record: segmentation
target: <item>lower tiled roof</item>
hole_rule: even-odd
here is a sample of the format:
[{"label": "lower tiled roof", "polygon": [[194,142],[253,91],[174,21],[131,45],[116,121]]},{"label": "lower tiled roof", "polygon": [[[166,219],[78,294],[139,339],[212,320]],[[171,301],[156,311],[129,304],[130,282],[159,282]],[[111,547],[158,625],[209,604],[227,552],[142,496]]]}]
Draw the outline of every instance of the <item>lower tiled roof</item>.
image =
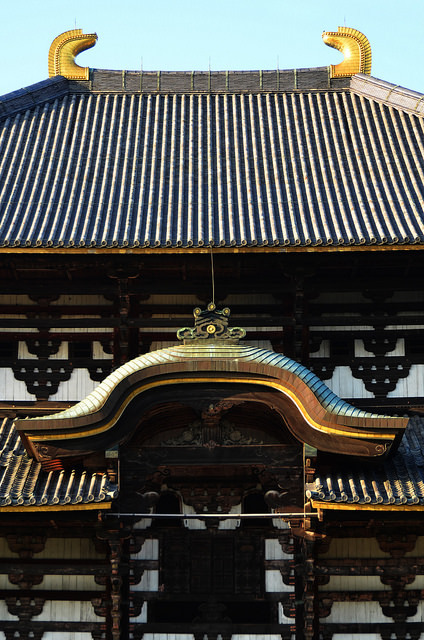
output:
[{"label": "lower tiled roof", "polygon": [[105,473],[96,473],[88,472],[83,469],[61,469],[49,471],[43,470],[42,465],[28,456],[11,420],[5,418],[0,426],[0,509],[6,507],[61,507],[67,505],[85,505],[108,502],[118,495],[117,486],[110,483]]},{"label": "lower tiled roof", "polygon": [[307,497],[316,502],[323,502],[329,505],[344,504],[369,505],[411,505],[424,505],[424,419],[419,417],[412,417],[408,424],[397,452],[382,463],[374,465],[364,465],[358,460],[349,462],[345,459],[339,463],[335,463],[323,473],[318,469],[314,484],[307,485]]}]

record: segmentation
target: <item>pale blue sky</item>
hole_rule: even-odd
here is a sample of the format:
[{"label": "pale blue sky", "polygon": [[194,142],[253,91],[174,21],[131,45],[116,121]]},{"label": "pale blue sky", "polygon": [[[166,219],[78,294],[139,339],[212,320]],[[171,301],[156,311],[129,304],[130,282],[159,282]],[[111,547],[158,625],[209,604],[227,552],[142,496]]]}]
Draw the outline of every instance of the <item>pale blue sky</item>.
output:
[{"label": "pale blue sky", "polygon": [[335,64],[342,59],[341,54],[325,46],[321,38],[322,30],[336,30],[339,25],[354,27],[365,33],[371,43],[373,56],[372,75],[424,93],[424,0],[216,0],[212,1],[196,0],[74,0],[63,2],[56,0],[0,0],[3,65],[1,72],[0,95],[29,85],[47,78],[47,57],[51,41],[62,32],[77,26],[88,32],[96,31],[99,38],[96,47],[78,56],[79,65],[100,68],[136,70],[142,65],[145,70],[206,70],[247,69],[300,68]]}]

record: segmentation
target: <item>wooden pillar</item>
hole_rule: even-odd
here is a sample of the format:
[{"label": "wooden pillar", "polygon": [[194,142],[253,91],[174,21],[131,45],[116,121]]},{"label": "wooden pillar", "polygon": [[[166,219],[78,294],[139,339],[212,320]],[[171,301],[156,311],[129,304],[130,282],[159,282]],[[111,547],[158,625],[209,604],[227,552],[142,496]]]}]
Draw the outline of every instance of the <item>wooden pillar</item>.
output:
[{"label": "wooden pillar", "polygon": [[138,355],[138,329],[129,326],[129,320],[133,313],[132,304],[133,306],[133,297],[130,291],[130,280],[138,277],[138,273],[132,274],[117,272],[109,276],[117,281],[117,289],[119,321],[119,325],[115,328],[114,333],[113,363],[115,369],[122,365],[130,359]]},{"label": "wooden pillar", "polygon": [[97,532],[97,537],[101,540],[107,542],[109,549],[110,572],[109,589],[110,596],[108,606],[107,616],[110,620],[110,632],[106,637],[112,640],[120,640],[128,637],[129,613],[129,586],[128,582],[129,566],[125,545],[125,541],[129,539],[131,534],[129,530],[119,526],[119,523],[114,522],[112,526],[102,529]]}]

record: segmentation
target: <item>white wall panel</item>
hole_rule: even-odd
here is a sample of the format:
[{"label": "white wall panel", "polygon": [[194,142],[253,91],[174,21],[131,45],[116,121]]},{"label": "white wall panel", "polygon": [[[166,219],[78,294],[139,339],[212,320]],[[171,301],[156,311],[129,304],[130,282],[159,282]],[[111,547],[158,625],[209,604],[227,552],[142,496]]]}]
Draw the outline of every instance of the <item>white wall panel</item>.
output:
[{"label": "white wall panel", "polygon": [[411,368],[408,377],[399,379],[397,384],[395,390],[388,393],[388,397],[420,397],[424,395],[424,364],[416,364],[411,366]]},{"label": "white wall panel", "polygon": [[38,304],[27,295],[23,294],[0,294],[0,305],[36,305]]},{"label": "white wall panel", "polygon": [[[157,634],[145,633],[143,636],[143,640],[194,640],[194,635],[190,634]],[[234,639],[236,636],[231,637]]]},{"label": "white wall panel", "polygon": [[424,601],[420,601],[418,604],[417,611],[416,615],[411,617],[407,618],[407,623],[412,622],[410,623],[419,622],[424,622]]},{"label": "white wall panel", "polygon": [[70,590],[75,591],[104,591],[105,587],[96,583],[94,576],[82,575],[69,576],[65,575],[62,576],[58,575],[45,575],[40,585],[37,585],[37,589],[41,590],[64,591]]},{"label": "white wall panel", "polygon": [[15,621],[19,620],[18,616],[12,615],[9,612],[6,603],[2,600],[0,600],[0,621]]},{"label": "white wall panel", "polygon": [[[199,519],[184,519],[184,525],[187,529],[196,530],[206,530],[206,523]],[[182,512],[189,515],[196,514],[195,509],[191,506],[182,503]]]},{"label": "white wall panel", "polygon": [[147,621],[147,615],[148,603],[144,602],[142,606],[141,613],[137,616],[131,617],[129,618],[131,623],[146,623]]},{"label": "white wall panel", "polygon": [[232,636],[231,640],[281,640],[281,636],[276,634],[237,634]]},{"label": "white wall panel", "polygon": [[392,620],[384,616],[379,602],[334,602],[329,616],[320,620],[323,624],[337,623],[387,623]]},{"label": "white wall panel", "polygon": [[424,536],[419,536],[416,541],[415,545],[412,551],[409,551],[405,553],[406,558],[407,557],[424,556]]},{"label": "white wall panel", "polygon": [[323,339],[321,342],[320,346],[318,351],[312,352],[310,354],[310,358],[315,358],[330,357],[330,341],[327,339]]},{"label": "white wall panel", "polygon": [[293,559],[293,555],[285,553],[282,548],[278,540],[276,539],[265,539],[265,559],[268,560],[289,559]]},{"label": "white wall panel", "polygon": [[11,551],[7,542],[6,538],[2,537],[0,537],[0,557],[7,558],[16,558],[18,554],[17,552],[13,552]]},{"label": "white wall panel", "polygon": [[90,375],[87,369],[77,368],[73,370],[70,380],[62,382],[59,386],[58,390],[54,395],[50,396],[49,400],[54,401],[78,401],[83,399],[101,383],[91,380]]},{"label": "white wall panel", "polygon": [[104,554],[97,553],[94,544],[90,539],[80,538],[48,538],[46,542],[44,550],[34,556],[37,559],[53,559],[57,558],[70,559],[85,559],[89,560],[93,558],[104,558]]},{"label": "white wall panel", "polygon": [[283,581],[281,573],[279,570],[265,570],[265,588],[266,592],[290,592],[294,591],[294,585],[286,585]]},{"label": "white wall panel", "polygon": [[92,634],[89,632],[73,632],[65,631],[63,632],[44,632],[43,637],[42,635],[42,640],[92,640]]},{"label": "white wall panel", "polygon": [[338,539],[333,539],[329,549],[326,553],[320,555],[320,557],[327,558],[376,558],[388,557],[388,554],[381,550],[376,539],[374,538],[340,538]]},{"label": "white wall panel", "polygon": [[99,341],[93,341],[93,348],[92,346],[93,352],[93,358],[96,359],[112,359],[113,355],[105,352],[102,345]]},{"label": "white wall panel", "polygon": [[332,637],[332,640],[381,640],[381,635],[372,633],[370,634],[366,634],[362,633],[358,634],[345,634],[347,633],[339,634],[335,633]]},{"label": "white wall panel", "polygon": [[284,614],[284,610],[282,604],[278,602],[278,620],[279,624],[287,624],[291,625],[295,624],[295,618],[293,617],[288,617]]},{"label": "white wall panel", "polygon": [[113,306],[110,301],[105,298],[104,296],[100,295],[83,294],[79,295],[71,294],[72,295],[65,294],[67,295],[62,295],[56,300],[50,304],[58,306],[73,305],[78,305],[82,306],[87,305],[91,306],[100,305],[108,305]]},{"label": "white wall panel", "polygon": [[10,582],[7,574],[0,574],[0,589],[14,590],[19,589],[19,585],[15,585]]},{"label": "white wall panel", "polygon": [[[374,353],[365,349],[364,342],[362,339],[355,339],[354,344],[355,353],[355,357],[375,357]],[[389,357],[393,356],[400,357],[405,356],[405,342],[403,338],[397,340],[395,348],[391,351],[386,353],[385,357]]]},{"label": "white wall panel", "polygon": [[349,366],[339,366],[335,368],[332,378],[325,381],[326,385],[337,395],[342,398],[374,398],[374,394],[367,390],[362,380],[353,377],[351,370]]},{"label": "white wall panel", "polygon": [[155,560],[159,558],[159,541],[155,539],[149,539],[144,542],[139,552],[134,554],[131,554],[131,558],[135,560],[147,559],[148,560]]},{"label": "white wall panel", "polygon": [[329,582],[327,584],[318,587],[319,591],[335,591],[339,592],[350,591],[390,591],[391,589],[390,585],[384,585],[378,576],[330,576]]},{"label": "white wall panel", "polygon": [[[2,328],[2,332],[13,333],[23,333],[21,332],[30,333],[38,333],[38,329],[34,327],[26,328],[17,328],[12,327],[8,328]],[[21,319],[28,320],[27,316],[24,314],[0,314],[0,319]]]},{"label": "white wall panel", "polygon": [[[77,334],[90,333],[110,333],[111,329],[107,327],[74,327],[71,332]],[[61,315],[61,319],[88,319],[101,318],[101,316],[94,314],[87,315],[77,314],[79,315],[71,314],[65,314]],[[62,333],[64,328],[57,327],[53,327],[50,331],[51,334],[58,333]]]},{"label": "white wall panel", "polygon": [[159,587],[159,571],[155,570],[145,570],[139,583],[133,587],[133,591],[158,591]]},{"label": "white wall panel", "polygon": [[68,622],[98,622],[102,620],[95,613],[91,602],[81,601],[63,601],[47,600],[44,605],[43,610],[39,615],[32,618],[35,621]]},{"label": "white wall panel", "polygon": [[15,379],[13,370],[9,368],[0,368],[0,400],[9,402],[12,401],[32,401],[36,400],[36,396],[28,392],[25,382]]}]

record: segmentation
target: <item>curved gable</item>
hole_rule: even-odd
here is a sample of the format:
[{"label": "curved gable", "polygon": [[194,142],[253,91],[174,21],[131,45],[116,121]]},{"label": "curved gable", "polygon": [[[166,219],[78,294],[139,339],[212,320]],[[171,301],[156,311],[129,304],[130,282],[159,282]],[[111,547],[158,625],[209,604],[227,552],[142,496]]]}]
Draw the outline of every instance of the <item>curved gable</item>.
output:
[{"label": "curved gable", "polygon": [[164,397],[177,400],[183,393],[206,399],[210,397],[210,389],[219,387],[223,396],[236,403],[260,402],[278,412],[289,430],[299,441],[323,451],[371,457],[384,455],[399,438],[407,423],[407,419],[382,416],[359,410],[339,398],[314,374],[302,365],[280,354],[250,346],[226,344],[216,341],[178,346],[143,355],[123,365],[109,376],[84,400],[61,413],[34,419],[16,420],[15,425],[24,438],[32,443],[90,450],[99,446],[110,446],[130,437],[143,413],[160,404]]}]

